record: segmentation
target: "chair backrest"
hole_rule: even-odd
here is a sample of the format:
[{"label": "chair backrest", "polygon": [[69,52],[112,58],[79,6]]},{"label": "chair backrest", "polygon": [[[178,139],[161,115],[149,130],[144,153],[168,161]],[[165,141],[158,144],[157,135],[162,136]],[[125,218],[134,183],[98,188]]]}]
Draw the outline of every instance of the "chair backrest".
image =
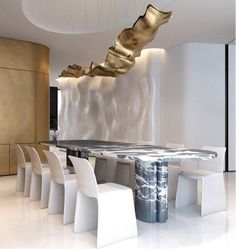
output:
[{"label": "chair backrest", "polygon": [[26,163],[25,157],[22,149],[18,144],[15,144],[13,145],[16,152],[17,162],[17,166],[21,168],[24,168]]},{"label": "chair backrest", "polygon": [[224,147],[217,147],[203,146],[202,149],[203,150],[213,151],[217,153],[217,157],[215,159],[209,160],[204,161],[204,160],[199,161],[199,163],[198,168],[204,170],[215,171],[221,173],[223,172],[224,168],[225,154],[226,148]]},{"label": "chair backrest", "polygon": [[166,143],[166,147],[171,148],[184,148],[184,144],[178,144],[170,143]]},{"label": "chair backrest", "polygon": [[59,184],[64,184],[65,180],[65,177],[62,163],[61,162],[56,153],[49,151],[43,150],[43,151],[47,158],[50,170],[50,173],[51,179],[55,182]]},{"label": "chair backrest", "polygon": [[81,158],[70,156],[69,157],[74,167],[76,175],[78,190],[79,191],[85,195],[90,197],[97,198],[98,194],[98,188],[96,179],[93,168],[92,167],[88,160]]},{"label": "chair backrest", "polygon": [[37,151],[32,147],[28,146],[25,146],[25,148],[27,151],[29,155],[32,165],[32,170],[37,174],[42,174],[42,166],[40,158]]}]

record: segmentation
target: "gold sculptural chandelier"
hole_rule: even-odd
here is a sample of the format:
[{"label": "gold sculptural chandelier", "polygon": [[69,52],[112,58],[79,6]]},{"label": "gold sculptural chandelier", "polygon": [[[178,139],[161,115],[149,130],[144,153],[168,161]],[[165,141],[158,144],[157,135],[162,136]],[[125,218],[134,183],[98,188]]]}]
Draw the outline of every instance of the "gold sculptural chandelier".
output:
[{"label": "gold sculptural chandelier", "polygon": [[142,50],[149,42],[153,40],[160,25],[168,22],[171,16],[171,12],[164,12],[159,10],[152,5],[148,5],[145,14],[137,19],[132,28],[128,28],[123,30],[118,36],[116,40],[115,46],[108,49],[108,52],[104,63],[100,64],[93,62],[91,63],[90,67],[84,67],[76,65],[69,65],[68,68],[61,73],[60,77],[73,77],[77,78],[83,76],[92,76],[90,77],[99,76],[117,77],[121,74],[125,74],[134,66],[136,57],[140,56]]}]

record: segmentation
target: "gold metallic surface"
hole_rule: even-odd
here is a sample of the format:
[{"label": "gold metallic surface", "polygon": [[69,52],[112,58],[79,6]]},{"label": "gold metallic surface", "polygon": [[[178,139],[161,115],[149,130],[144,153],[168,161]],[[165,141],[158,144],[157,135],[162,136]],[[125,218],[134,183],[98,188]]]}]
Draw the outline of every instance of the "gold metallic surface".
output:
[{"label": "gold metallic surface", "polygon": [[49,49],[43,45],[17,40],[4,38],[0,38],[0,148],[0,174],[15,174],[17,169],[15,154],[10,145],[12,143],[17,143],[29,145],[33,144],[38,148],[37,142],[41,140],[48,140],[49,136],[49,79],[48,75],[49,69]]},{"label": "gold metallic surface", "polygon": [[[38,144],[34,144],[33,146],[37,151],[40,157],[42,163],[47,163],[47,160],[45,154],[44,155],[43,150],[49,150],[49,147],[47,146],[41,145],[37,143]],[[46,141],[48,141],[47,139]]]},{"label": "gold metallic surface", "polygon": [[9,145],[0,145],[0,176],[3,175],[8,175],[9,173]]},{"label": "gold metallic surface", "polygon": [[8,68],[22,70],[26,70],[45,73],[45,74],[49,74],[49,49],[45,46],[39,44],[6,38],[0,38],[0,68]]},{"label": "gold metallic surface", "polygon": [[35,73],[33,72],[16,70],[8,69],[4,69],[0,68],[0,144],[21,143],[34,143],[35,139]]},{"label": "gold metallic surface", "polygon": [[123,30],[118,36],[116,40],[116,44],[114,47],[110,47],[104,63],[98,64],[92,62],[89,68],[84,68],[75,64],[71,66],[70,64],[67,70],[65,70],[61,73],[60,77],[75,77],[77,78],[86,75],[93,77],[96,76],[101,76],[116,77],[121,74],[125,74],[134,66],[135,62],[135,57],[140,56],[142,50],[149,42],[153,40],[160,25],[168,22],[171,16],[171,12],[164,12],[159,10],[152,5],[148,5],[145,14],[137,19],[132,28],[128,28]]}]

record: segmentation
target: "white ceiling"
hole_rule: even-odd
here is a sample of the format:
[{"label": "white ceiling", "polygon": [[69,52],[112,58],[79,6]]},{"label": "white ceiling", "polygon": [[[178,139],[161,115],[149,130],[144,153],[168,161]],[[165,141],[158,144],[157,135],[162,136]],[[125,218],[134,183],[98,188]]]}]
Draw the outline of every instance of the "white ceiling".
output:
[{"label": "white ceiling", "polygon": [[[168,24],[161,26],[153,42],[148,45],[148,47],[167,48],[188,42],[227,43],[235,38],[235,0],[155,0],[151,1],[141,0],[34,0],[24,0],[25,6],[24,11],[27,17],[25,17],[21,5],[21,0],[0,0],[0,36],[24,40],[44,44],[50,48],[51,83],[54,84],[59,73],[70,64],[74,63],[88,66],[92,60],[100,63],[104,61],[107,52],[107,48],[114,44],[114,41],[117,35],[123,28],[128,27],[139,17],[137,16],[144,14],[146,6],[150,3],[154,4],[158,8],[164,11],[172,10],[173,16]],[[61,33],[52,32],[47,30],[53,30]],[[78,33],[76,34],[63,34],[65,33]],[[107,31],[96,32],[100,30],[105,30]]]},{"label": "white ceiling", "polygon": [[[128,27],[132,25],[140,14],[143,14],[149,2],[144,0],[78,0],[39,0],[22,0],[22,6],[23,12],[27,19],[35,25],[45,30],[58,33],[71,34],[75,34],[92,33],[117,29],[121,29],[126,26]],[[158,0],[158,6],[160,9],[164,9],[176,0]]]}]

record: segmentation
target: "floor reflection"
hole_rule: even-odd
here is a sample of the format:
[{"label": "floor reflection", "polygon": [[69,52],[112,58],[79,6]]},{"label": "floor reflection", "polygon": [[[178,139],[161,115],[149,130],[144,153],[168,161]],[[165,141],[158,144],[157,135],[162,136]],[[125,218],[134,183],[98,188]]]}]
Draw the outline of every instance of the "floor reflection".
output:
[{"label": "floor reflection", "polygon": [[[151,224],[138,221],[138,225],[139,237],[111,245],[105,248],[110,249],[142,248],[146,249],[151,248],[187,248],[191,247],[198,248],[233,248],[236,242],[236,192],[235,177],[236,173],[225,173],[228,211],[221,212],[203,217],[200,216],[200,207],[195,205],[175,210],[173,201],[169,203],[169,217],[168,222],[163,224],[157,223]],[[0,248],[75,248],[79,249],[92,248],[96,248],[96,231],[91,231],[79,234],[73,233],[73,224],[65,226],[62,225],[62,215],[47,215],[47,209],[40,209],[40,202],[31,202],[20,193],[15,193],[15,176],[9,177],[0,177],[0,227],[1,233]]]}]

